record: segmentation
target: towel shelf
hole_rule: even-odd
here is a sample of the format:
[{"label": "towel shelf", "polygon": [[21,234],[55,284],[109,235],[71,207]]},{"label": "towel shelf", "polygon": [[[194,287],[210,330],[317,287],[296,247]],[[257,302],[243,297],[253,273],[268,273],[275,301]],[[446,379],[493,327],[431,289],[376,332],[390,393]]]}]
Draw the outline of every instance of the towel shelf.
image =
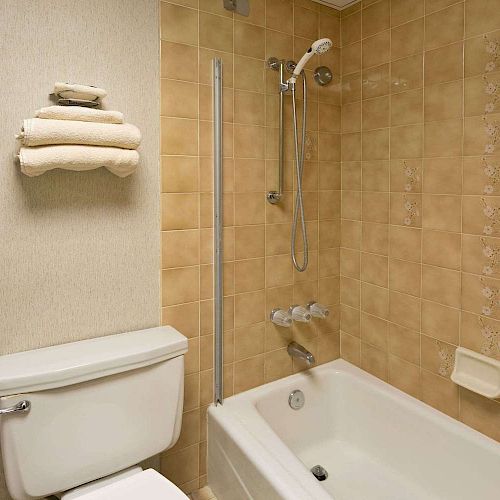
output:
[{"label": "towel shelf", "polygon": [[96,100],[86,100],[74,99],[62,98],[57,94],[50,94],[56,96],[58,105],[69,106],[78,106],[94,108],[100,106],[100,101],[98,97]]},{"label": "towel shelf", "polygon": [[136,171],[139,161],[139,154],[137,150],[141,140],[140,130],[132,124],[124,123],[123,113],[116,111],[97,109],[107,94],[106,89],[85,85],[56,82],[50,96],[60,105],[45,107],[35,112],[36,117],[23,120],[21,132],[15,136],[21,146],[17,156],[22,173],[30,177],[39,176],[50,170],[57,169],[76,171],[87,171],[103,167],[116,176],[125,177]]},{"label": "towel shelf", "polygon": [[54,90],[52,96],[56,99],[59,105],[69,106],[98,107],[101,103],[101,99],[105,97],[107,93],[104,89],[89,85],[56,82],[54,85]]}]

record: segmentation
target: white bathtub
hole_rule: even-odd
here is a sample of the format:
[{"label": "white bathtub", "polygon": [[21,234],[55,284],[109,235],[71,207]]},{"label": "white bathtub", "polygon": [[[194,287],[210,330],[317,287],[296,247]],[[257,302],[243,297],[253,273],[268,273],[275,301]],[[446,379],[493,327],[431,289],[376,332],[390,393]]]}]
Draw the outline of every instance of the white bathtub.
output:
[{"label": "white bathtub", "polygon": [[[226,399],[223,405],[209,408],[208,451],[208,482],[218,500],[236,500],[252,498],[258,500],[284,499],[289,500],[325,499],[346,500],[493,500],[500,499],[500,444],[458,422],[342,360],[335,361]],[[306,404],[299,410],[290,409],[288,395],[295,389],[303,390]],[[320,482],[310,473],[310,467],[320,464],[330,473],[327,480]]]}]

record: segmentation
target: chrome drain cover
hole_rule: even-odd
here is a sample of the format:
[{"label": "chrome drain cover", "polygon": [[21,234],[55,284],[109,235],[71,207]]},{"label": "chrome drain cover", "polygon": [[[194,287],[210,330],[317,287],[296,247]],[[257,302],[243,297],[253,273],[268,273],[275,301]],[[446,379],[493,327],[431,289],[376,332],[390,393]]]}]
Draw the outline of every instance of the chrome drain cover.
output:
[{"label": "chrome drain cover", "polygon": [[311,468],[311,469],[312,474],[320,481],[325,481],[328,477],[328,473],[325,468],[324,468],[320,465],[316,465]]},{"label": "chrome drain cover", "polygon": [[300,390],[299,389],[292,391],[289,395],[289,397],[288,402],[290,407],[295,410],[299,410],[300,409],[304,406],[305,402],[305,398],[304,393]]}]

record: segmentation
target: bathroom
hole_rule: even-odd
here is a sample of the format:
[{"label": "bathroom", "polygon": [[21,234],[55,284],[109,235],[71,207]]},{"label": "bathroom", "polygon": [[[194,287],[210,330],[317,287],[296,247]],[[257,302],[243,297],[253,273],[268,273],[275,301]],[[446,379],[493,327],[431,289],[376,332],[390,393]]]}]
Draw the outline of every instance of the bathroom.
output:
[{"label": "bathroom", "polygon": [[[500,491],[500,267],[500,161],[495,149],[500,135],[500,119],[496,109],[500,94],[500,11],[497,0],[90,0],[82,8],[69,0],[3,0],[0,5],[3,103],[0,108],[0,226],[1,230],[0,343],[0,500],[39,498],[190,498],[194,500],[285,499],[495,499]],[[40,432],[36,401],[64,389],[75,406],[65,425],[80,426],[80,387],[120,379],[119,372],[43,388],[41,375],[32,375],[29,390],[7,391],[14,378],[49,352],[64,370],[98,362],[82,346],[94,338],[113,364],[126,346],[112,341],[121,334],[137,340],[137,357],[150,345],[174,338],[176,352],[157,366],[179,364],[164,407],[144,390],[145,416],[161,407],[171,419],[158,433],[135,445],[157,451],[112,463],[83,479],[79,461],[101,443],[89,438],[81,450],[69,450],[77,479],[54,473],[55,487],[20,491],[32,479],[12,457],[22,453],[22,432]],[[88,118],[105,111],[114,128],[127,125],[142,138],[118,151],[134,167],[122,172],[87,157],[71,163],[45,155],[46,168],[30,170],[30,157],[66,145],[29,141],[28,123],[44,124],[44,109],[67,118],[53,121],[64,132],[77,108]],[[140,464],[160,485],[157,491],[146,481],[141,494],[65,492]],[[95,102],[81,102],[55,81],[96,87]],[[108,424],[128,411],[123,398],[97,417]],[[77,132],[73,148],[107,148],[100,142],[83,142]],[[121,371],[123,378],[148,372],[155,364]],[[14,415],[1,412],[22,401],[31,401]],[[108,447],[118,450],[119,429]],[[44,425],[61,421],[48,413]]]}]

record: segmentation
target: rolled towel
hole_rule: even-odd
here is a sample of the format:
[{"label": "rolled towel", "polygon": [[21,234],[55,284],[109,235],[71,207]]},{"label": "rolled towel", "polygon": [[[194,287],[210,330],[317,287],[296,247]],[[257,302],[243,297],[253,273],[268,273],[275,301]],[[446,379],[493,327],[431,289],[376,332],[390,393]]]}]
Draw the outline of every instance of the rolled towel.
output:
[{"label": "rolled towel", "polygon": [[96,87],[84,85],[56,82],[54,85],[54,94],[62,98],[69,99],[91,100],[95,100],[99,98],[104,98],[107,94],[106,90]]},{"label": "rolled towel", "polygon": [[133,173],[137,168],[139,160],[139,155],[137,151],[110,147],[71,145],[57,145],[53,146],[44,146],[29,148],[22,147],[18,155],[22,172],[26,175],[32,177],[40,175],[49,170],[57,168],[76,171],[84,171],[104,167],[114,174],[120,177],[125,177]]},{"label": "rolled towel", "polygon": [[32,118],[23,120],[22,132],[16,136],[24,146],[33,146],[63,144],[72,144],[106,146],[129,149],[135,149],[139,146],[141,139],[141,134],[138,128],[131,124],[113,124],[64,120]]},{"label": "rolled towel", "polygon": [[49,106],[36,111],[35,116],[39,118],[47,119],[70,120],[90,122],[110,123],[119,124],[123,123],[123,113],[116,111],[112,111],[100,110],[86,107],[76,106]]}]

